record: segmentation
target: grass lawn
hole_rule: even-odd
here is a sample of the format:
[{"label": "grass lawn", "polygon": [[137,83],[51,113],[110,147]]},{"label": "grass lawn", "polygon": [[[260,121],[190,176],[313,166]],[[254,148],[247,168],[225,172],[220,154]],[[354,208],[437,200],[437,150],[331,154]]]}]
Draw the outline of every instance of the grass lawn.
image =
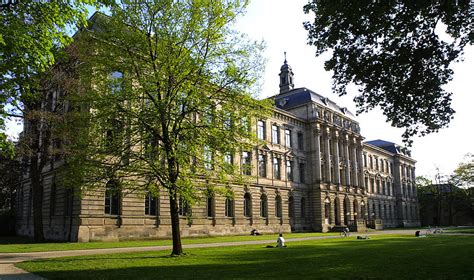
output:
[{"label": "grass lawn", "polygon": [[[15,237],[13,238],[0,238],[0,253],[40,252],[49,251],[71,250],[92,249],[112,248],[131,247],[159,246],[164,245],[172,245],[172,240],[142,240],[132,241],[110,242],[69,243],[33,243],[32,240],[19,237]],[[182,240],[183,244],[215,243],[220,242],[246,241],[251,240],[277,240],[277,234],[267,234],[269,235],[253,236],[248,235],[244,236],[225,236],[213,237],[183,238]],[[317,236],[337,235],[340,233],[287,233],[284,238],[308,237]]]},{"label": "grass lawn", "polygon": [[463,233],[474,234],[474,227],[460,227],[456,228],[449,228],[444,230],[444,232],[449,233]]},{"label": "grass lawn", "polygon": [[261,245],[253,245],[238,247],[204,248],[187,250],[188,256],[176,258],[169,257],[169,251],[75,257],[32,261],[16,264],[21,268],[49,279],[154,279],[183,278],[203,279],[242,278],[282,278],[286,279],[341,278],[397,278],[420,279],[474,279],[474,236],[440,236],[421,238],[397,235],[373,235],[370,240],[358,240],[354,237],[294,242],[290,242],[287,249],[267,248]]}]

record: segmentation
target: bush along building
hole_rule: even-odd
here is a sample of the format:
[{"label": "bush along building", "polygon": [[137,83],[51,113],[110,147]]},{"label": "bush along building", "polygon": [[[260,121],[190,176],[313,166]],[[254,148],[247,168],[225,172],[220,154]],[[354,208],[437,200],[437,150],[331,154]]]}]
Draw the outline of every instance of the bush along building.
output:
[{"label": "bush along building", "polygon": [[[271,97],[275,105],[272,116],[265,119],[252,120],[252,129],[263,144],[248,150],[239,152],[231,157],[232,164],[242,167],[242,173],[249,178],[248,183],[231,184],[227,186],[233,193],[232,197],[217,194],[203,195],[202,200],[190,207],[183,201],[179,204],[182,236],[249,234],[253,228],[265,233],[312,231],[327,232],[349,227],[353,231],[363,231],[367,228],[410,227],[419,225],[419,213],[415,183],[415,163],[408,150],[388,141],[379,140],[363,142],[359,124],[352,113],[329,99],[306,88],[294,88],[294,74],[286,59],[280,70],[280,93]],[[43,220],[45,237],[49,239],[85,242],[92,241],[155,238],[164,238],[172,236],[168,195],[165,190],[155,194],[115,191],[117,182],[111,180],[101,188],[82,192],[79,197],[60,184],[59,171],[65,159],[51,157],[52,162],[44,171],[42,179],[44,188],[43,207]],[[31,187],[26,179],[17,189],[17,234],[27,236],[33,235]]]}]

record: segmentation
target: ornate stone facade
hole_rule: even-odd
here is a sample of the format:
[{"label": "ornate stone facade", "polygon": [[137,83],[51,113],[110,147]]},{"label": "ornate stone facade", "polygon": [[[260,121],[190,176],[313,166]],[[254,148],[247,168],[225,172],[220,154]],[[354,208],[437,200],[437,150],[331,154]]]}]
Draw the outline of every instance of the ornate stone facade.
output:
[{"label": "ornate stone facade", "polygon": [[[322,231],[338,230],[347,226],[356,231],[364,230],[367,225],[374,228],[419,225],[418,209],[414,179],[415,161],[409,157],[409,153],[393,143],[379,140],[364,143],[358,123],[352,113],[324,97],[306,88],[293,88],[293,73],[285,58],[280,74],[280,93],[273,97],[276,107],[271,118],[253,121],[256,135],[267,143],[234,156],[234,164],[251,161],[250,173],[251,183],[244,185],[229,185],[235,195],[233,200],[217,195],[210,197],[203,196],[202,201],[189,209],[181,208],[182,236],[248,234],[253,228],[261,232]],[[169,215],[169,201],[166,193],[161,193],[156,199],[143,194],[131,193],[116,197],[106,192],[106,188],[86,192],[79,198],[56,184],[55,170],[63,163],[56,161],[44,175],[44,220],[46,237],[51,239],[81,241],[115,240],[149,238],[163,238],[171,236],[171,223]],[[18,225],[17,232],[21,235],[32,235],[32,225],[30,188],[28,182],[23,182],[18,192]]]}]

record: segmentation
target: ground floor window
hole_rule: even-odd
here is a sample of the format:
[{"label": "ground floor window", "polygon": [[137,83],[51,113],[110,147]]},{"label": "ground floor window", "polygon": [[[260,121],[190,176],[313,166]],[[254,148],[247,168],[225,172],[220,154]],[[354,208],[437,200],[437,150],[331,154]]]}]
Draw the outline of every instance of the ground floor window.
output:
[{"label": "ground floor window", "polygon": [[120,197],[121,195],[119,183],[115,180],[111,180],[106,184],[105,201],[105,214],[112,215],[119,215],[120,209]]},{"label": "ground floor window", "polygon": [[228,198],[226,198],[225,203],[225,216],[228,217],[233,217],[234,215],[234,201],[232,199]]},{"label": "ground floor window", "polygon": [[282,205],[281,196],[279,195],[277,195],[275,199],[275,216],[279,218],[283,217],[282,216]]},{"label": "ground floor window", "polygon": [[147,215],[156,216],[157,214],[157,198],[150,192],[148,192],[145,198],[145,214]]},{"label": "ground floor window", "polygon": [[268,209],[267,196],[263,194],[262,193],[260,200],[260,216],[263,217],[267,217],[268,215]]},{"label": "ground floor window", "polygon": [[178,214],[181,216],[186,216],[190,214],[191,212],[191,210],[187,201],[180,196],[178,202]]},{"label": "ground floor window", "polygon": [[252,216],[251,211],[251,198],[249,193],[246,193],[244,196],[244,216],[246,217],[250,217]]}]

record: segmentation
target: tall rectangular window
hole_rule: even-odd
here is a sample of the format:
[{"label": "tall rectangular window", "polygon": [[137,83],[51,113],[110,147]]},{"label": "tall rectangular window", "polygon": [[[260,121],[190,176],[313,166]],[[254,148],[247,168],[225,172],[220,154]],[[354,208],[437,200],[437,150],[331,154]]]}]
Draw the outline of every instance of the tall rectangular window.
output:
[{"label": "tall rectangular window", "polygon": [[272,126],[272,143],[274,144],[278,144],[280,143],[279,138],[279,129],[277,125],[275,124],[273,125]]},{"label": "tall rectangular window", "polygon": [[290,129],[285,129],[285,143],[286,147],[292,147],[291,134],[292,134]]},{"label": "tall rectangular window", "polygon": [[247,151],[243,151],[245,152],[242,152],[242,158],[241,163],[242,173],[245,175],[251,175],[251,153]]},{"label": "tall rectangular window", "polygon": [[259,154],[258,157],[258,170],[259,176],[264,177],[266,177],[266,156],[263,154]]},{"label": "tall rectangular window", "polygon": [[148,192],[145,198],[145,215],[149,215],[156,216],[157,210],[157,198],[150,192]]},{"label": "tall rectangular window", "polygon": [[289,160],[287,160],[286,163],[287,179],[289,181],[293,181],[293,161]]},{"label": "tall rectangular window", "polygon": [[234,215],[234,201],[230,198],[226,198],[225,203],[225,216],[228,217],[233,217]]},{"label": "tall rectangular window", "polygon": [[105,199],[104,206],[105,204],[105,209],[104,213],[110,215],[118,215],[120,211],[120,191],[118,182],[114,181],[115,180],[110,180],[106,185]]},{"label": "tall rectangular window", "polygon": [[299,169],[300,181],[301,183],[305,183],[305,164],[303,163],[299,163]]},{"label": "tall rectangular window", "polygon": [[265,140],[265,122],[261,120],[260,119],[257,123],[257,133],[258,139],[263,140]]},{"label": "tall rectangular window", "polygon": [[303,150],[304,148],[304,143],[303,132],[302,134],[301,132],[297,134],[298,148],[298,149]]},{"label": "tall rectangular window", "polygon": [[209,195],[207,198],[207,217],[214,217],[214,197],[213,195]]},{"label": "tall rectangular window", "polygon": [[273,159],[273,168],[274,178],[279,180],[281,179],[280,168],[280,159],[275,157]]},{"label": "tall rectangular window", "polygon": [[233,155],[230,153],[226,153],[224,156],[224,162],[229,165],[233,165]]}]

